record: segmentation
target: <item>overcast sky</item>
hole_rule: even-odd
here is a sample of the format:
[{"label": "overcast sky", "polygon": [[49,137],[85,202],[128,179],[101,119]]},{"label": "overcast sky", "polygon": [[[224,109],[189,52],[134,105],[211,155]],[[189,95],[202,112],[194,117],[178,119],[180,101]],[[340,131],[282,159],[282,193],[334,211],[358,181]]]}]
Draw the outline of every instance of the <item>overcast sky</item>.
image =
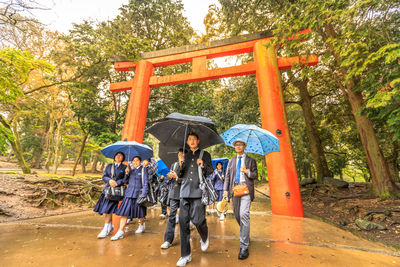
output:
[{"label": "overcast sky", "polygon": [[[43,23],[47,24],[50,29],[67,33],[72,27],[72,23],[79,23],[86,19],[90,18],[94,20],[101,21],[114,18],[119,13],[118,8],[130,1],[128,0],[37,0],[38,3],[51,9],[46,11],[34,11],[34,15]],[[184,15],[187,17],[190,22],[192,27],[199,33],[205,33],[205,30],[203,20],[208,10],[208,5],[219,2],[216,0],[183,0],[185,11]]]}]

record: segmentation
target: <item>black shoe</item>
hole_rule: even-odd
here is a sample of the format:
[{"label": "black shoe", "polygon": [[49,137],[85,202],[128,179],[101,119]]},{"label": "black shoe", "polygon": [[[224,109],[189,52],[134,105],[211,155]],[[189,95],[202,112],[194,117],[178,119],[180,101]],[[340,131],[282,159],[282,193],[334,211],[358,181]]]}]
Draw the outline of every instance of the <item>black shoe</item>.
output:
[{"label": "black shoe", "polygon": [[243,260],[247,258],[248,258],[249,254],[248,249],[242,249],[241,247],[238,257],[238,259]]}]

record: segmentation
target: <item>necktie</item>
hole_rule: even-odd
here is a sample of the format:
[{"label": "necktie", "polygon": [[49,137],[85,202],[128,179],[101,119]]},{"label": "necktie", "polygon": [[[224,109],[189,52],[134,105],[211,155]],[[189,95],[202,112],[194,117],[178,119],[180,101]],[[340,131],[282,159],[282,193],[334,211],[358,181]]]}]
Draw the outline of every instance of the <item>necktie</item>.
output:
[{"label": "necktie", "polygon": [[242,156],[239,156],[238,159],[237,168],[236,170],[235,183],[239,183],[240,181],[240,174],[241,162]]},{"label": "necktie", "polygon": [[119,166],[119,164],[115,164],[114,177],[117,175],[117,170]]}]

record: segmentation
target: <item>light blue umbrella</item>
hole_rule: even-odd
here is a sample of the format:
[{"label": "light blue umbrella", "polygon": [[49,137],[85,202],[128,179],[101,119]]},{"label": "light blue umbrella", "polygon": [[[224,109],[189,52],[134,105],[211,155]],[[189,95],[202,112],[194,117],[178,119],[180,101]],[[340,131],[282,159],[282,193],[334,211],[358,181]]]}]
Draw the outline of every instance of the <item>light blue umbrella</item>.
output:
[{"label": "light blue umbrella", "polygon": [[253,153],[263,155],[273,152],[279,151],[279,139],[270,132],[255,125],[237,124],[229,129],[221,135],[227,145],[232,146],[235,141],[240,141],[244,142],[248,145],[245,150],[246,153]]},{"label": "light blue umbrella", "polygon": [[119,152],[121,152],[125,154],[125,160],[130,161],[131,161],[134,156],[139,156],[142,160],[146,159],[150,159],[153,155],[153,151],[152,150],[149,146],[142,144],[139,143],[135,141],[118,141],[113,144],[109,145],[102,149],[101,148],[101,152],[108,158],[110,158],[114,159],[115,154]]}]

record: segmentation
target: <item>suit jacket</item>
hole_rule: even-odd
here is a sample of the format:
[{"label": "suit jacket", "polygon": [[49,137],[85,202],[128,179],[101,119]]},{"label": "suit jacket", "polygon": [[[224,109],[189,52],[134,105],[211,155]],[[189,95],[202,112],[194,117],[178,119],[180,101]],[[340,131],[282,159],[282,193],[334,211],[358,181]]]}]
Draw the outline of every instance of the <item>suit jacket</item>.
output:
[{"label": "suit jacket", "polygon": [[[246,173],[244,176],[245,176],[245,182],[249,189],[250,193],[251,201],[255,200],[254,199],[254,179],[257,179],[258,177],[257,165],[255,160],[246,154],[245,160],[245,164],[246,168],[250,170],[250,175],[249,177]],[[235,158],[230,159],[228,165],[225,177],[224,186],[224,191],[228,191],[228,194],[229,198],[233,198],[233,189],[235,181],[237,162],[237,158],[238,156],[233,157]]]},{"label": "suit jacket", "polygon": [[[177,178],[168,178],[169,184],[169,199],[179,200],[180,198],[180,192],[182,180],[183,179],[178,176],[179,177]],[[179,162],[176,162],[172,164],[170,170],[176,172],[179,176]]]},{"label": "suit jacket", "polygon": [[[198,170],[197,160],[200,155],[200,149],[198,149],[194,152],[191,150],[185,154],[185,160],[180,170],[179,177],[182,177],[182,182],[180,194],[180,198],[201,198],[202,192],[199,187],[200,181]],[[202,158],[204,167],[202,170],[204,177],[206,177],[212,173],[213,171],[210,154],[207,152],[205,150]]]},{"label": "suit jacket", "polygon": [[[148,192],[148,173],[146,169],[146,167],[141,166],[137,169],[135,168],[130,171],[126,176],[125,174],[124,183],[129,185],[125,193],[125,197],[133,198],[137,198],[140,196],[146,196]],[[143,186],[142,183],[142,174],[143,176]],[[141,170],[144,168],[144,171]]]},{"label": "suit jacket", "polygon": [[[125,170],[127,166],[121,163],[120,164],[116,171],[114,171],[114,176],[113,178],[116,182],[119,187],[121,184],[122,186],[125,175]],[[106,184],[108,184],[110,179],[112,179],[111,174],[111,168],[114,168],[114,163],[112,164],[108,164],[105,169],[102,178],[105,184],[103,188],[103,193],[106,186]]]}]

